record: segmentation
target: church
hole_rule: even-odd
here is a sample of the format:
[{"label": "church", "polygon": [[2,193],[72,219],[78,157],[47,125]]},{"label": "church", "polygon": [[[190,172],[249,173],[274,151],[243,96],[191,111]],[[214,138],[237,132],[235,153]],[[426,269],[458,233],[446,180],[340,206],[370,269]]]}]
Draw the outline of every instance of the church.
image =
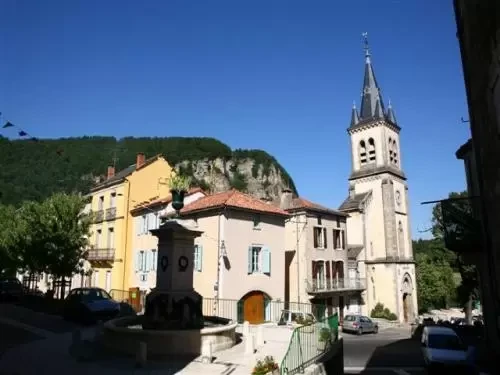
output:
[{"label": "church", "polygon": [[348,196],[338,209],[347,215],[347,245],[350,258],[356,261],[356,275],[366,281],[366,289],[350,297],[349,305],[359,306],[360,313],[370,316],[372,310],[379,302],[396,315],[399,321],[410,322],[418,315],[415,267],[413,255],[409,211],[408,186],[401,162],[400,127],[390,102],[385,106],[375,75],[370,52],[365,39],[365,60],[362,96],[359,110],[353,105],[350,125],[347,130],[350,138],[351,147],[352,169],[349,180]]}]

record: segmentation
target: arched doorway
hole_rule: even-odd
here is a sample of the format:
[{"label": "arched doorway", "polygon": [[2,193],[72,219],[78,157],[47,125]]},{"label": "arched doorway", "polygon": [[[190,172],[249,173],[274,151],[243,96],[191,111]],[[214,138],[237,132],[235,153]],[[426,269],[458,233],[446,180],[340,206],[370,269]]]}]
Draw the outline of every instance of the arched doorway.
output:
[{"label": "arched doorway", "polygon": [[402,295],[403,317],[405,323],[410,322],[413,317],[412,290],[413,290],[411,278],[409,274],[405,274],[403,279],[402,290]]},{"label": "arched doorway", "polygon": [[243,296],[239,303],[241,307],[240,314],[243,318],[243,321],[247,321],[251,324],[259,324],[264,322],[266,317],[266,307],[270,299],[268,295],[261,291],[252,291]]}]

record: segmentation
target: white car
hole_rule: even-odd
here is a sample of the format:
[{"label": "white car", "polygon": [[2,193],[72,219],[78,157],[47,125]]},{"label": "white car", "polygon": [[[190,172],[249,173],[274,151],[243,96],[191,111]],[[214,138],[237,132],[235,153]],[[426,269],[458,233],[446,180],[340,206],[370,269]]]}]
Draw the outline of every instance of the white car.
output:
[{"label": "white car", "polygon": [[429,371],[440,373],[451,368],[454,369],[473,370],[473,364],[470,360],[473,347],[468,348],[452,328],[434,325],[424,327],[421,340],[422,350],[424,359]]}]

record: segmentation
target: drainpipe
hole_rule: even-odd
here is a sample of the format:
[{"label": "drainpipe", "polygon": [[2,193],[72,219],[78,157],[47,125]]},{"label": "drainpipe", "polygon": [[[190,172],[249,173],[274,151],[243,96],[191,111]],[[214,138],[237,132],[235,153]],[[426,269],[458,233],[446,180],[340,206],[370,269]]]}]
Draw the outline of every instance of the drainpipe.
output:
[{"label": "drainpipe", "polygon": [[297,302],[300,303],[300,271],[299,252],[299,245],[300,241],[299,232],[299,223],[298,216],[295,217],[296,225],[296,251],[297,271]]},{"label": "drainpipe", "polygon": [[124,222],[125,230],[124,255],[123,256],[123,271],[122,290],[125,290],[126,269],[127,261],[127,252],[128,234],[129,214],[130,192],[130,182],[128,179],[124,180],[128,182],[127,196],[126,208],[125,215],[125,224]]}]

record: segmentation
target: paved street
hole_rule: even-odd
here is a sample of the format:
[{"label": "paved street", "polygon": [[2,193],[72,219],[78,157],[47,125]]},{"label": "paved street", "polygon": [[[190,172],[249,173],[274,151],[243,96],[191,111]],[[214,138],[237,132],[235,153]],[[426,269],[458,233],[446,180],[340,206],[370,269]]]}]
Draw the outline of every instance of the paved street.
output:
[{"label": "paved street", "polygon": [[19,327],[15,327],[9,324],[6,324],[0,321],[0,358],[8,350],[17,346],[37,340],[41,339],[42,337]]},{"label": "paved street", "polygon": [[375,374],[390,374],[409,375],[425,374],[424,365],[418,341],[410,339],[409,329],[405,327],[403,328],[392,328],[382,331],[377,334],[367,334],[362,336],[358,336],[347,333],[343,333],[344,341],[344,366],[347,374],[366,374],[370,375]]}]

